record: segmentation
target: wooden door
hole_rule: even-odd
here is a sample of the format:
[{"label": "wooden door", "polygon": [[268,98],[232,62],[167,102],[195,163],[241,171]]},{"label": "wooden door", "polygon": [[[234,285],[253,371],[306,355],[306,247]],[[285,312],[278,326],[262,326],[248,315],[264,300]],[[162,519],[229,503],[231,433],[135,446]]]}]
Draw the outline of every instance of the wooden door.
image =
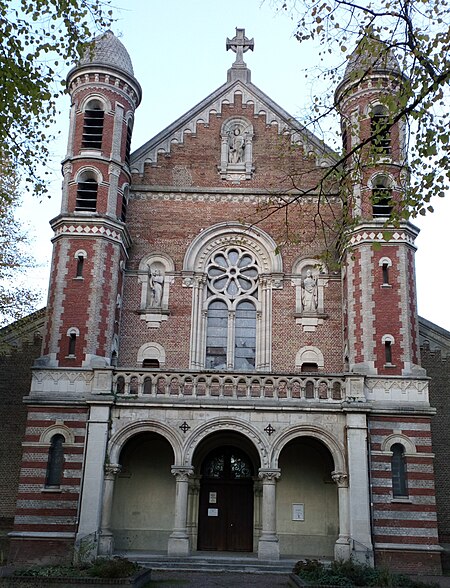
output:
[{"label": "wooden door", "polygon": [[[220,450],[213,458],[219,453],[223,467],[214,479],[205,475],[201,481],[199,508],[198,543],[198,550],[233,551],[253,551],[253,481],[251,475],[236,477],[236,473],[231,466],[236,459],[236,451],[226,451]],[[251,473],[247,468],[246,473]]]}]

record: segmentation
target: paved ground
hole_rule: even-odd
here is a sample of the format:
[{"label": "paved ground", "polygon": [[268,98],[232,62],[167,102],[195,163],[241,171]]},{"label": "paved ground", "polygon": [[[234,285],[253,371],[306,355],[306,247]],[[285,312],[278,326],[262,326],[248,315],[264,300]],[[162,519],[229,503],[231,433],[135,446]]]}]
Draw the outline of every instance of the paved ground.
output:
[{"label": "paved ground", "polygon": [[288,581],[288,576],[283,574],[271,574],[247,573],[225,572],[216,573],[202,572],[194,572],[154,571],[152,574],[152,580],[147,588],[183,588],[187,587],[194,588],[219,588],[226,587],[241,588],[245,587],[272,588],[286,588],[289,586]]},{"label": "paved ground", "polygon": [[[253,587],[264,588],[287,588],[289,585],[287,575],[279,574],[222,572],[218,573],[204,572],[196,572],[154,571],[152,574],[152,580],[147,588],[220,588],[224,587],[241,588]],[[421,576],[416,579],[426,582],[436,583],[442,588],[450,588],[450,576],[431,576],[427,577]]]}]

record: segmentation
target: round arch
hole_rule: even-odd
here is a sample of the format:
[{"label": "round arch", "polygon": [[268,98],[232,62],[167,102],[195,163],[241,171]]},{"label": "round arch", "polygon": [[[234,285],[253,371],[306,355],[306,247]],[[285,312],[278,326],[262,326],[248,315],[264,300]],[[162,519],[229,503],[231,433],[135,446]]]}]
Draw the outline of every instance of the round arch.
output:
[{"label": "round arch", "polygon": [[223,222],[207,228],[194,238],[187,250],[183,264],[183,271],[204,272],[207,261],[213,252],[227,245],[240,245],[253,251],[259,262],[263,273],[279,273],[283,272],[281,253],[276,253],[277,245],[270,235],[258,227],[236,222]]},{"label": "round arch", "polygon": [[174,455],[175,465],[183,463],[181,461],[182,449],[181,451],[182,441],[180,436],[169,427],[163,423],[149,420],[144,420],[126,426],[111,437],[108,445],[107,456],[110,463],[114,464],[119,463],[120,454],[127,441],[139,433],[151,432],[159,434],[168,441],[172,448]]},{"label": "round arch", "polygon": [[216,433],[232,432],[241,434],[248,439],[250,443],[254,446],[259,457],[261,467],[267,468],[269,463],[268,459],[269,453],[269,447],[261,437],[259,431],[252,427],[245,421],[228,419],[220,417],[211,420],[204,424],[192,430],[186,442],[183,458],[183,465],[192,467],[193,463],[194,454],[197,449],[207,437]]},{"label": "round arch", "polygon": [[270,457],[270,467],[274,468],[278,468],[279,457],[284,447],[291,441],[300,437],[311,437],[323,443],[326,448],[330,451],[334,464],[334,471],[342,473],[346,473],[347,469],[344,454],[344,450],[341,444],[327,431],[318,427],[306,425],[302,425],[292,428],[282,434],[275,440]]}]

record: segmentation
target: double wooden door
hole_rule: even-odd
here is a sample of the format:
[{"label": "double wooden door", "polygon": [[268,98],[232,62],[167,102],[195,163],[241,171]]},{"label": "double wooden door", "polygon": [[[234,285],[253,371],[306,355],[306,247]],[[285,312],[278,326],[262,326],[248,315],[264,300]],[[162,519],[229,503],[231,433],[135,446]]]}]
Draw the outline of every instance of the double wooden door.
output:
[{"label": "double wooden door", "polygon": [[230,447],[217,451],[209,458],[220,462],[220,466],[214,472],[215,478],[207,475],[213,472],[206,467],[201,481],[199,507],[198,542],[198,550],[235,551],[253,551],[253,481],[250,468],[242,466],[244,455]]}]

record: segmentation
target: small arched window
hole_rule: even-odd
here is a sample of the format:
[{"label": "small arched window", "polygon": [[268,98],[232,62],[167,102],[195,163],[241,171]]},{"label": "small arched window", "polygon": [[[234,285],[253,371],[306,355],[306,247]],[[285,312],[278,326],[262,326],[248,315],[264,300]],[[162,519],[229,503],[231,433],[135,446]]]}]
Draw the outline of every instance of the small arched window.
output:
[{"label": "small arched window", "polygon": [[403,445],[399,443],[395,443],[391,448],[392,454],[391,466],[392,482],[392,492],[394,498],[404,497],[408,497],[407,482],[407,478],[405,454],[405,449]]},{"label": "small arched window", "polygon": [[349,137],[348,130],[348,126],[346,122],[344,122],[342,126],[342,138],[343,150],[344,154],[349,152],[350,151],[348,143]]},{"label": "small arched window", "polygon": [[48,458],[45,487],[60,487],[63,474],[64,460],[64,448],[63,446],[65,439],[62,434],[54,434],[51,439]]},{"label": "small arched window", "polygon": [[159,369],[160,367],[160,362],[156,359],[144,359],[142,363],[142,368]]},{"label": "small arched window", "polygon": [[128,122],[127,127],[126,143],[125,156],[125,162],[129,167],[130,163],[131,144],[132,134],[132,130],[133,126],[131,118]]},{"label": "small arched window", "polygon": [[121,213],[120,219],[122,222],[126,222],[127,213],[128,203],[129,190],[128,187],[125,187],[122,198]]},{"label": "small arched window", "polygon": [[77,259],[76,278],[82,278],[83,276],[84,259],[85,259],[83,255],[79,255],[78,254]]},{"label": "small arched window", "polygon": [[86,107],[84,114],[82,144],[82,148],[101,149],[102,143],[104,120],[104,109],[102,102],[99,100],[94,99],[89,101]]},{"label": "small arched window", "polygon": [[372,146],[375,153],[381,155],[386,155],[391,153],[391,139],[388,116],[387,115],[387,111],[385,107],[381,105],[377,105],[373,107],[371,115],[371,126]]},{"label": "small arched window", "polygon": [[372,212],[374,218],[384,217],[388,217],[391,215],[393,207],[392,202],[392,190],[390,184],[389,178],[380,175],[375,178],[372,183]]},{"label": "small arched window", "polygon": [[97,205],[98,183],[96,175],[93,171],[83,171],[78,178],[77,188],[76,209],[78,211],[96,211]]},{"label": "small arched window", "polygon": [[75,332],[70,332],[72,333],[69,333],[68,355],[71,356],[75,356],[76,348],[76,344],[77,336]]}]

